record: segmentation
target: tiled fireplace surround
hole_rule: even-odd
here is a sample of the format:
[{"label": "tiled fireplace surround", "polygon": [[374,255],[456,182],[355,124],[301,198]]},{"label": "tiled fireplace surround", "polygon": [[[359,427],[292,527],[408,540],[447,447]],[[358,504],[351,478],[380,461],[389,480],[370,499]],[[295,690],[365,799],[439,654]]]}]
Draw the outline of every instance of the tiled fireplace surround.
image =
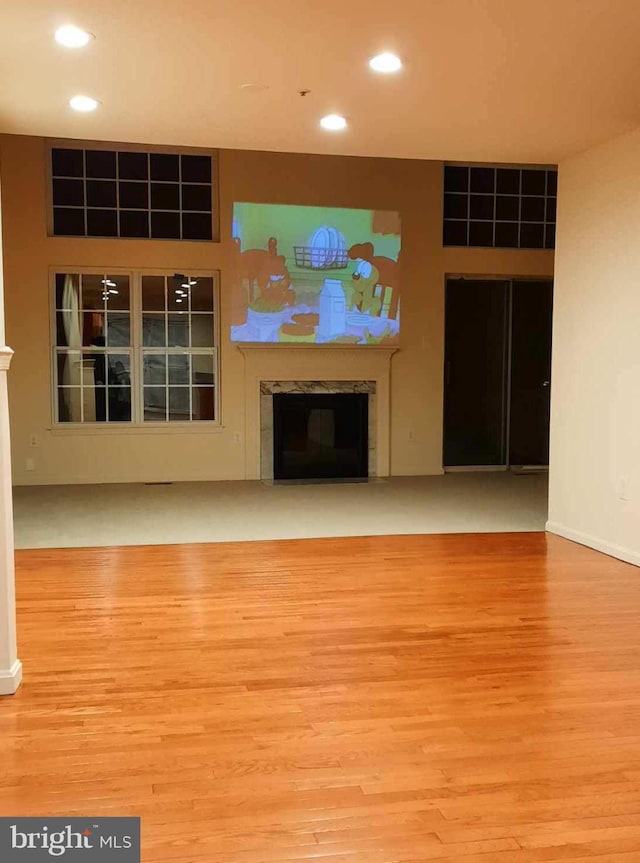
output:
[{"label": "tiled fireplace surround", "polygon": [[391,356],[397,349],[377,346],[338,348],[307,346],[302,347],[251,345],[244,345],[239,348],[245,358],[245,412],[246,418],[245,453],[247,478],[273,480],[273,394],[278,393],[368,393],[369,423],[369,477],[387,476],[389,472],[390,429],[389,389]]}]

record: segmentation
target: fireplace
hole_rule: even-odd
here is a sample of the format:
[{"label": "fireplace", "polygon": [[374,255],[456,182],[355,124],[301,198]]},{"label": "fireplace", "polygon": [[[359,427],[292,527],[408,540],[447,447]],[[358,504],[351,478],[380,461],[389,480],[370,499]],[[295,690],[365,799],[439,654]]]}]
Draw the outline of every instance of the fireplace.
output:
[{"label": "fireplace", "polygon": [[331,479],[364,478],[368,476],[369,437],[368,432],[368,393],[277,393],[273,395],[273,457],[274,479]]},{"label": "fireplace", "polygon": [[[262,480],[287,479],[357,478],[377,476],[377,403],[376,382],[368,380],[338,381],[334,380],[270,381],[260,380],[260,476]],[[348,428],[357,429],[357,445],[346,446]],[[281,433],[283,421],[291,427],[283,446],[276,439]],[[334,401],[333,396],[360,396],[355,400]],[[328,452],[332,450],[358,450],[357,458],[352,453]],[[305,466],[304,461],[310,461],[313,451],[317,456],[315,464]],[[291,396],[303,396],[303,399],[290,399]],[[322,398],[309,400],[313,395]],[[343,416],[336,417],[335,410]]]}]

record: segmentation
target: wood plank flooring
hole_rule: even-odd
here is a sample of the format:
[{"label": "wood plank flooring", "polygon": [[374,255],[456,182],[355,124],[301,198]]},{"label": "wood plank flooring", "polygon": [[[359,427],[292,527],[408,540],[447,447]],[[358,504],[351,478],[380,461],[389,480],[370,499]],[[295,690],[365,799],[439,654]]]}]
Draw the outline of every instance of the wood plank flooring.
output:
[{"label": "wood plank flooring", "polygon": [[386,537],[204,545],[22,551],[17,556],[20,649],[25,681],[17,696],[0,699],[0,815],[141,815],[144,863],[420,863],[535,863],[552,861],[638,863],[640,853],[640,570],[563,540],[540,533]]}]

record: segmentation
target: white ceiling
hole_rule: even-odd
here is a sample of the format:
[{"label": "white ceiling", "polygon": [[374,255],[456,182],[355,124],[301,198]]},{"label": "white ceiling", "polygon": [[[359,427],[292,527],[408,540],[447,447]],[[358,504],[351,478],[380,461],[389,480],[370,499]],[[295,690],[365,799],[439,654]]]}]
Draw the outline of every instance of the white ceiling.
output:
[{"label": "white ceiling", "polygon": [[[550,163],[640,125],[640,0],[355,0],[29,0],[0,0],[0,131],[110,141],[457,160]],[[53,42],[53,31],[62,23],[74,23],[94,33],[97,39],[84,49],[68,51]],[[388,78],[368,70],[368,57],[383,50],[397,51],[406,63],[402,72]],[[103,103],[94,115],[77,115],[67,107],[68,99],[77,92],[94,96]],[[319,117],[333,111],[349,117],[348,131],[330,134],[318,128]],[[267,85],[268,90],[241,90],[245,83]],[[302,99],[297,92],[304,87],[312,91]]]}]

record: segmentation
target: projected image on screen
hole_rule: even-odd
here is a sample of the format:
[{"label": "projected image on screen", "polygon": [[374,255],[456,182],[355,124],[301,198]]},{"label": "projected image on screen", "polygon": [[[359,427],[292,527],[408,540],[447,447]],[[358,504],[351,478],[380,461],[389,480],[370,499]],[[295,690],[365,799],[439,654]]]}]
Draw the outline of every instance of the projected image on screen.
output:
[{"label": "projected image on screen", "polygon": [[234,203],[233,234],[235,250],[231,340],[238,342],[300,343],[328,343],[370,345],[393,343],[398,339],[400,320],[400,286],[399,282],[400,222],[398,213],[387,211],[243,203]]}]

